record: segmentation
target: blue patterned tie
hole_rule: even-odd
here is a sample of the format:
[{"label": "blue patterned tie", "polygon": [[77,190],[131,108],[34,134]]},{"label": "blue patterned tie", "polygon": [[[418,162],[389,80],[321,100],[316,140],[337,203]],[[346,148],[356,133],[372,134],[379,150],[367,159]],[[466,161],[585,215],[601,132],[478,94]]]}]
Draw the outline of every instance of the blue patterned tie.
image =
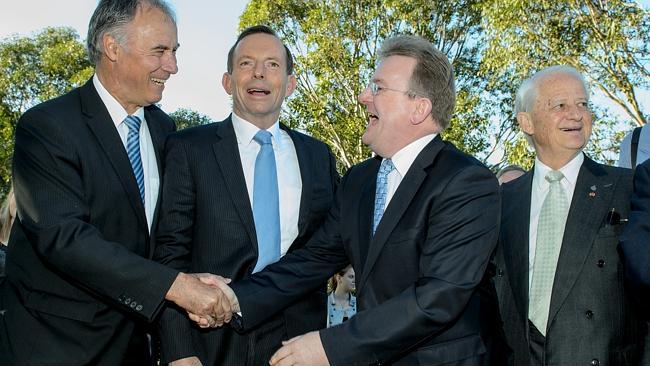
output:
[{"label": "blue patterned tie", "polygon": [[139,132],[141,121],[137,116],[130,115],[125,118],[124,122],[128,127],[129,131],[127,137],[127,144],[126,148],[128,157],[130,161],[138,186],[141,198],[143,203],[145,198],[144,175],[140,152]]},{"label": "blue patterned tie", "polygon": [[373,236],[385,210],[387,196],[388,186],[388,174],[394,170],[395,168],[391,160],[389,159],[384,159],[382,162],[376,178],[376,188],[374,212],[373,229]]},{"label": "blue patterned tie", "polygon": [[255,267],[253,273],[260,271],[268,265],[279,260],[280,256],[280,227],[279,198],[276,165],[270,132],[260,129],[253,139],[261,145],[261,147],[256,159],[255,166],[253,194],[253,213],[258,245],[258,259]]}]

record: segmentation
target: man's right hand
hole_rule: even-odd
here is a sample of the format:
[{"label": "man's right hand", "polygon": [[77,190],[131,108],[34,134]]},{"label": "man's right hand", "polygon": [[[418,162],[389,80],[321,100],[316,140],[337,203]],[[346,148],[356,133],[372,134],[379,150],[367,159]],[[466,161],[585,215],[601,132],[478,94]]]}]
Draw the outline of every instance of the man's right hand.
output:
[{"label": "man's right hand", "polygon": [[197,357],[193,356],[194,357],[189,357],[170,362],[168,366],[202,366],[201,362]]},{"label": "man's right hand", "polygon": [[220,286],[206,283],[200,277],[208,277],[215,283],[223,283],[226,288],[229,280],[216,275],[204,274],[188,274],[180,272],[175,280],[166,295],[166,299],[175,303],[187,311],[191,318],[203,327],[209,326],[211,327],[220,326],[230,321],[233,311],[231,304],[233,295],[226,294]]}]

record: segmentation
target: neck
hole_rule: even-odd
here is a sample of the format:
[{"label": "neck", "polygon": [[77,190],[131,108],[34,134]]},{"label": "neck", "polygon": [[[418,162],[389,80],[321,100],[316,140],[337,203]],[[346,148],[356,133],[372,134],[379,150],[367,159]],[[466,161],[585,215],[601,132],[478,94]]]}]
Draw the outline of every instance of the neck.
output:
[{"label": "neck", "polygon": [[559,170],[565,166],[571,161],[579,154],[583,151],[579,150],[574,152],[562,154],[560,153],[555,153],[545,154],[543,151],[539,150],[537,152],[537,156],[540,161],[550,168],[554,170]]},{"label": "neck", "polygon": [[339,287],[338,286],[334,292],[334,298],[337,300],[347,300],[349,296],[349,294],[347,291],[343,290]]}]

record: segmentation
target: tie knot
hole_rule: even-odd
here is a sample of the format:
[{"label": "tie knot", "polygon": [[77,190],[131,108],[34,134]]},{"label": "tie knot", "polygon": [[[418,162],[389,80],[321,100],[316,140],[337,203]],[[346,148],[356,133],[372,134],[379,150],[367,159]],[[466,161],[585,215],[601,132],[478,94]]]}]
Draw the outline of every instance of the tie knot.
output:
[{"label": "tie knot", "polygon": [[252,138],[261,145],[270,144],[271,144],[271,142],[272,134],[266,130],[262,129],[256,133],[256,135]]},{"label": "tie knot", "polygon": [[545,177],[545,178],[548,182],[552,184],[553,183],[558,182],[565,176],[559,171],[549,171]]},{"label": "tie knot", "polygon": [[130,132],[138,132],[140,128],[141,122],[140,118],[134,115],[129,115],[125,118],[124,123],[126,123],[128,127]]},{"label": "tie knot", "polygon": [[391,159],[384,159],[381,164],[379,171],[380,176],[381,175],[387,175],[395,169],[395,167]]}]

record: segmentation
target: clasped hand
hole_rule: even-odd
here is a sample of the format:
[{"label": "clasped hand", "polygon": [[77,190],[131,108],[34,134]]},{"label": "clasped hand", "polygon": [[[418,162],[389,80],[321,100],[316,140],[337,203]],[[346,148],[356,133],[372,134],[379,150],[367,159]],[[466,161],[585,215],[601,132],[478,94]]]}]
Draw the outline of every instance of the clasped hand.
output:
[{"label": "clasped hand", "polygon": [[212,328],[219,327],[226,323],[229,323],[233,314],[240,311],[238,300],[232,289],[227,285],[232,281],[228,278],[225,278],[220,276],[208,273],[191,274],[197,278],[204,284],[210,287],[217,297],[207,311],[201,314],[188,311],[189,318],[202,328]]},{"label": "clasped hand", "polygon": [[233,291],[228,285],[230,279],[208,273],[201,273],[189,274],[180,272],[167,294],[166,298],[183,308],[188,314],[190,319],[197,323],[201,327],[217,327],[229,322],[231,320],[233,313],[240,311],[238,301]]}]

